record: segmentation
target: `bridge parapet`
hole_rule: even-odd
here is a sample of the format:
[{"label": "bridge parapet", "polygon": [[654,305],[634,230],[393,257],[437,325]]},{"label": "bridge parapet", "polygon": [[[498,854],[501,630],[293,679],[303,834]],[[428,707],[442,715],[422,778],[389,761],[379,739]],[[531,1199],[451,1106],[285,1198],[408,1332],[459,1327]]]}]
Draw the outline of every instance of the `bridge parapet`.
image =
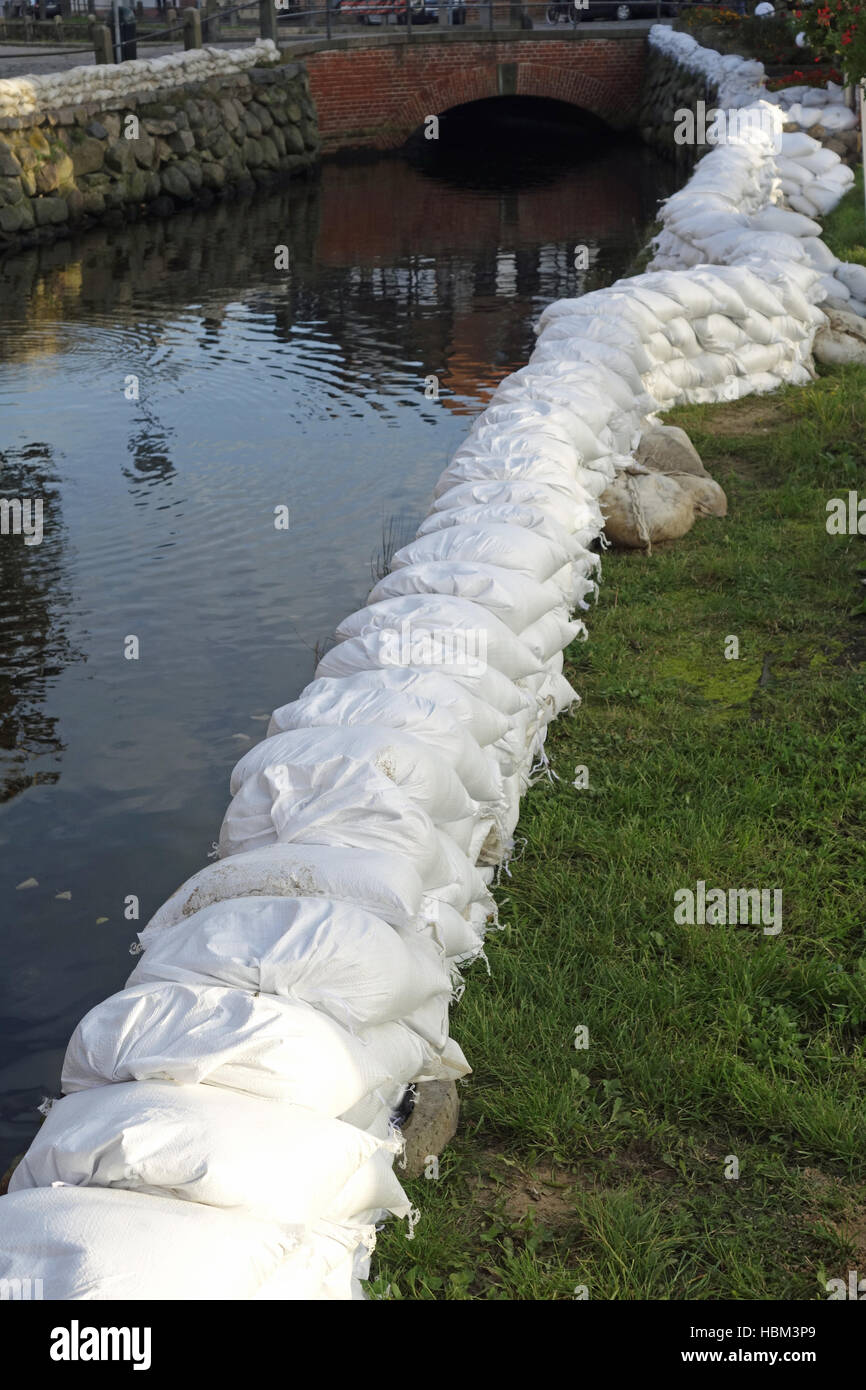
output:
[{"label": "bridge parapet", "polygon": [[503,95],[524,95],[559,100],[593,113],[618,130],[636,126],[647,41],[645,31],[613,25],[593,25],[592,30],[455,29],[417,32],[409,43],[404,34],[366,34],[287,46],[290,53],[304,59],[317,108],[323,153],[356,147],[398,149],[427,118],[464,103]]}]

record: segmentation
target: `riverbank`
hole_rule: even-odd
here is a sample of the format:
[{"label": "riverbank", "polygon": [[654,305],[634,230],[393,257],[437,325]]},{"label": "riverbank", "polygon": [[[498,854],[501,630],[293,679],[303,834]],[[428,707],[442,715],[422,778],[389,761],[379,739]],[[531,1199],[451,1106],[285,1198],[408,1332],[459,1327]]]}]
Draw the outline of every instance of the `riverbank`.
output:
[{"label": "riverbank", "polygon": [[[826,502],[861,483],[866,367],[823,370],[815,384],[725,405],[685,407],[664,418],[685,428],[730,500],[728,517],[703,521],[678,543],[643,553],[608,553],[589,643],[569,649],[565,672],[583,695],[582,709],[552,726],[547,748],[558,780],[531,789],[520,813],[525,850],[497,891],[506,931],[487,940],[491,975],[476,965],[452,1029],[476,1069],[461,1089],[461,1127],[454,1147],[439,1159],[439,1177],[406,1185],[422,1215],[410,1244],[397,1226],[379,1236],[372,1296],[409,1299],[826,1299],[826,1281],[866,1264],[862,1029],[866,1014],[862,919],[866,793],[862,784],[866,624],[862,598],[866,556],[861,538],[826,534]],[[673,893],[698,882],[783,889],[783,924],[775,937],[754,926],[677,925]],[[828,241],[850,261],[864,243],[861,193],[852,192],[828,221]],[[724,659],[729,636],[739,638],[739,660]],[[588,788],[573,786],[580,765],[588,769]]]}]

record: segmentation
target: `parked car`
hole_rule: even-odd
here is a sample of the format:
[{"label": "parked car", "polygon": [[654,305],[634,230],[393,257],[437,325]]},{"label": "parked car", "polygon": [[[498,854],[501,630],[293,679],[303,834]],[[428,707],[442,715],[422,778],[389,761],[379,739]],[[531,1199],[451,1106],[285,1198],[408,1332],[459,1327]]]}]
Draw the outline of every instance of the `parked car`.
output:
[{"label": "parked car", "polygon": [[[441,10],[442,22],[447,23],[449,12],[448,0],[339,0],[336,9],[341,16],[356,17],[360,23],[383,24],[393,14],[398,24],[407,24],[407,10],[411,5],[411,21],[413,25],[439,23]],[[466,7],[464,3],[458,3],[451,6],[452,22],[456,24],[465,23]]]},{"label": "parked car", "polygon": [[600,20],[621,20],[655,18],[659,13],[665,17],[677,16],[679,9],[678,0],[662,0],[659,5],[656,0],[586,0],[583,5],[573,6],[575,18],[567,14],[568,4],[561,2],[551,4],[548,9],[548,22],[555,23],[562,17],[575,23]]},{"label": "parked car", "polygon": [[[9,17],[16,19],[28,18],[36,20],[40,18],[40,11],[39,4],[33,0],[11,0]],[[45,16],[49,20],[62,15],[61,5],[55,0],[48,0],[45,11]]]}]

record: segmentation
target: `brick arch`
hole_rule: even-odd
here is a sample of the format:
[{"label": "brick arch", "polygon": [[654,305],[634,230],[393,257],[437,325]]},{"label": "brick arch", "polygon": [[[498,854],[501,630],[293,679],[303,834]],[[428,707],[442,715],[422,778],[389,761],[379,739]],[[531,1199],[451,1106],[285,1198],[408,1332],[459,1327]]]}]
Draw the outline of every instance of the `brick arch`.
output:
[{"label": "brick arch", "polygon": [[360,146],[387,149],[399,148],[430,114],[440,115],[454,106],[501,95],[525,95],[558,100],[579,107],[622,129],[633,123],[641,81],[646,41],[644,34],[590,39],[558,38],[538,30],[523,38],[446,31],[443,35],[429,34],[408,43],[377,38],[323,45],[305,55],[325,152]]}]

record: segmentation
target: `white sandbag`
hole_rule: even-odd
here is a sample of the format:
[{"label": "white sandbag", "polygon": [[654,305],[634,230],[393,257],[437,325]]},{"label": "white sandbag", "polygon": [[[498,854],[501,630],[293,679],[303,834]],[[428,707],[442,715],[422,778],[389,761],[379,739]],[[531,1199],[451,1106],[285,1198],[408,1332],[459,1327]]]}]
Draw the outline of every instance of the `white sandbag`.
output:
[{"label": "white sandbag", "polygon": [[522,641],[544,662],[548,662],[555,653],[563,651],[571,642],[579,638],[585,639],[588,635],[585,625],[582,621],[568,621],[564,609],[551,611],[521,633]]},{"label": "white sandbag", "polygon": [[820,224],[791,210],[770,205],[749,217],[750,226],[764,231],[777,232],[799,237],[816,237],[821,235]]},{"label": "white sandbag", "polygon": [[798,162],[801,167],[816,175],[821,175],[838,166],[840,162],[838,154],[820,146],[817,150],[806,155],[798,158]]},{"label": "white sandbag", "polygon": [[398,1022],[377,1025],[354,1034],[314,1008],[226,987],[166,983],[134,986],[103,1000],[80,1021],[68,1045],[62,1072],[63,1092],[70,1093],[120,1081],[159,1080],[206,1084],[293,1103],[333,1117],[341,1115],[366,1096],[423,1076],[443,1075],[440,1065],[432,1066],[432,1052],[417,1034]]},{"label": "white sandbag", "polygon": [[846,106],[839,103],[831,106],[827,106],[820,114],[820,122],[827,132],[836,134],[842,131],[854,129],[857,124],[857,115]]},{"label": "white sandbag", "polygon": [[[430,875],[436,873],[436,824],[416,799],[368,761],[342,755],[332,755],[317,762],[269,764],[246,779],[228,807],[220,832],[219,851],[221,857],[262,848],[276,842],[394,851],[408,857],[426,885]],[[424,786],[423,773],[415,782],[419,791]],[[469,816],[476,805],[467,799]],[[428,788],[436,796],[435,783]]]},{"label": "white sandbag", "polygon": [[808,198],[819,214],[825,215],[832,211],[842,197],[845,190],[835,185],[831,185],[823,180],[816,179],[808,186]]},{"label": "white sandbag", "polygon": [[[565,356],[569,363],[585,362],[602,367],[623,381],[634,394],[641,394],[643,388],[639,372],[631,357],[624,349],[588,336],[572,336],[564,340],[552,336],[549,340],[546,334],[540,338],[531,360],[533,364],[546,361],[557,362]],[[602,448],[598,448],[597,453],[607,452]]]},{"label": "white sandbag", "polygon": [[822,148],[819,141],[802,132],[783,132],[781,136],[781,147],[780,156],[776,159],[777,167],[781,168],[783,160],[786,163],[793,160],[799,160],[813,154]]},{"label": "white sandbag", "polygon": [[839,264],[836,257],[818,236],[803,237],[803,247],[807,250],[810,262],[817,270],[831,273],[838,272],[837,268]]},{"label": "white sandbag", "polygon": [[519,430],[508,430],[503,427],[483,431],[479,430],[469,434],[453,455],[452,461],[456,464],[464,460],[478,457],[486,459],[541,458],[557,463],[566,470],[572,468],[577,460],[575,447],[571,442],[558,440],[535,431],[528,434]]},{"label": "white sandbag", "polygon": [[452,769],[434,755],[422,740],[412,735],[384,727],[349,727],[320,729],[294,729],[271,736],[252,748],[238,761],[231,774],[230,790],[237,793],[246,781],[264,772],[265,768],[283,765],[289,768],[314,766],[337,756],[353,759],[359,764],[365,764],[400,788],[436,822],[451,820],[473,814],[474,805]]},{"label": "white sandbag", "polygon": [[748,342],[748,336],[736,322],[721,314],[712,314],[704,318],[693,319],[692,326],[702,350],[706,351],[728,353]]},{"label": "white sandbag", "polygon": [[743,375],[750,376],[757,373],[766,373],[774,370],[784,361],[787,354],[787,345],[782,342],[767,344],[754,343],[739,348],[736,353],[737,363]]},{"label": "white sandbag", "polygon": [[525,431],[569,441],[583,453],[586,424],[573,410],[546,402],[492,403],[474,423],[469,438],[486,439],[494,430]]},{"label": "white sandbag", "polygon": [[296,729],[338,726],[384,726],[412,734],[451,764],[469,795],[476,801],[496,800],[502,789],[492,760],[484,756],[480,747],[466,727],[449,709],[429,699],[383,689],[362,689],[354,688],[309,695],[281,707],[272,713],[267,736]]},{"label": "white sandbag", "polygon": [[314,1229],[306,1233],[304,1239],[261,1286],[254,1296],[254,1301],[305,1301],[365,1301],[361,1281],[369,1277],[369,1255],[375,1244],[375,1227],[371,1225],[359,1226],[318,1223]]},{"label": "white sandbag", "polygon": [[466,660],[460,661],[455,655],[453,642],[432,643],[428,659],[422,662],[413,651],[407,655],[405,666],[401,667],[401,652],[390,653],[396,660],[385,660],[381,641],[377,633],[364,638],[352,638],[338,644],[327,652],[316,668],[316,678],[352,676],[359,672],[379,669],[390,672],[406,669],[419,673],[430,672],[448,677],[464,686],[475,697],[507,717],[527,708],[526,699],[508,679],[492,666]]},{"label": "white sandbag", "polygon": [[[325,697],[337,700],[343,691],[383,691],[406,694],[416,698],[432,701],[454,716],[476,742],[483,748],[505,735],[511,727],[511,718],[470,692],[463,683],[435,670],[416,670],[406,667],[359,670],[355,674],[341,677],[318,677],[301,691],[300,699]],[[401,575],[413,574],[413,569],[400,570]],[[516,583],[522,577],[513,576]],[[269,725],[268,733],[275,732]]]},{"label": "white sandbag", "polygon": [[393,636],[396,644],[405,630],[407,635],[430,631],[466,637],[466,649],[475,652],[480,660],[489,662],[512,681],[538,670],[537,661],[510,628],[487,609],[468,600],[450,596],[423,594],[382,600],[352,614],[341,622],[336,635],[342,639],[377,632]]},{"label": "white sandbag", "polygon": [[311,897],[347,901],[399,928],[410,928],[420,909],[423,883],[410,859],[397,852],[383,853],[372,850],[311,844],[274,844],[264,848],[213,862],[191,877],[159,908],[138,936],[147,947],[161,931],[220,901],[262,896]]},{"label": "white sandbag", "polygon": [[734,289],[747,310],[746,319],[738,318],[738,322],[745,325],[750,313],[757,312],[769,317],[784,312],[783,304],[761,276],[745,265],[735,266],[712,266],[712,273],[715,283],[725,283]]},{"label": "white sandbag", "polygon": [[23,1190],[0,1198],[0,1280],[41,1280],[44,1299],[55,1301],[187,1301],[250,1299],[286,1258],[300,1237],[276,1224],[202,1204],[118,1190],[61,1186]]},{"label": "white sandbag", "polygon": [[[548,348],[557,341],[563,344],[571,340],[580,340],[584,343],[593,342],[620,350],[625,353],[631,366],[641,373],[649,369],[653,363],[636,324],[625,322],[621,316],[600,314],[556,319],[546,326],[540,335]],[[597,452],[605,452],[612,446],[608,443],[600,448]]]},{"label": "white sandbag", "polygon": [[436,949],[429,941],[401,936],[388,923],[348,903],[319,898],[256,897],[217,903],[150,938],[127,982],[128,986],[169,980],[187,984],[223,985],[277,996],[314,1007],[352,1029],[403,1019],[435,1048],[441,1048],[447,1035],[447,1013],[451,992],[450,977]]},{"label": "white sandbag", "polygon": [[651,272],[651,288],[671,298],[685,310],[687,318],[706,316],[717,308],[714,297],[708,288],[690,274],[669,271]]},{"label": "white sandbag", "polygon": [[866,301],[866,266],[855,263],[838,262],[835,277],[850,290],[851,295],[862,301]]},{"label": "white sandbag", "polygon": [[[526,374],[514,373],[498,386],[493,398],[495,403],[510,402],[544,401],[578,410],[587,423],[597,433],[600,428],[609,428],[617,449],[629,448],[634,431],[633,415],[640,412],[640,404],[635,402],[635,411],[622,411],[609,399],[605,398],[589,384],[582,388],[572,381],[565,381],[523,368]],[[536,467],[530,476],[539,481],[557,484],[562,476],[551,469],[542,471]],[[488,469],[487,477],[519,477],[516,473],[495,472]],[[464,477],[450,480],[455,482],[472,480]]]},{"label": "white sandbag", "polygon": [[547,513],[586,546],[598,533],[600,529],[598,505],[573,478],[568,478],[557,484],[538,482],[532,479],[471,481],[456,484],[441,493],[433,503],[430,515],[440,511],[449,511],[465,506],[529,505]]},{"label": "white sandbag", "polygon": [[[497,505],[482,504],[433,511],[419,527],[417,533],[418,537],[456,525],[471,525],[502,524],[516,526],[531,530],[562,547],[572,560],[585,556],[588,552],[582,542],[557,521],[542,509],[512,503]],[[367,603],[376,601],[370,596]]]},{"label": "white sandbag", "polygon": [[400,1141],[379,1139],[341,1121],[301,1107],[221,1089],[162,1081],[120,1083],[73,1093],[55,1104],[11,1178],[9,1192],[61,1184],[81,1188],[121,1189],[231,1209],[290,1227],[307,1228],[320,1219],[342,1223],[372,1209],[404,1216],[409,1205],[391,1166]]},{"label": "white sandbag", "polygon": [[[559,589],[549,581],[541,584],[511,570],[468,562],[440,562],[402,568],[384,577],[369,594],[370,602],[413,594],[452,594],[481,605],[493,613],[514,632],[518,633],[560,602]],[[475,508],[459,508],[452,512],[432,512],[430,522],[440,516],[444,518],[443,525],[458,524]],[[539,509],[513,506],[492,509],[497,512],[519,512],[552,519]],[[441,529],[431,525],[430,530]]]},{"label": "white sandbag", "polygon": [[491,524],[483,527],[455,527],[420,538],[396,551],[392,559],[392,570],[408,565],[449,560],[471,560],[515,570],[541,582],[548,579],[568,562],[569,556],[561,547],[542,537],[515,527]]}]

